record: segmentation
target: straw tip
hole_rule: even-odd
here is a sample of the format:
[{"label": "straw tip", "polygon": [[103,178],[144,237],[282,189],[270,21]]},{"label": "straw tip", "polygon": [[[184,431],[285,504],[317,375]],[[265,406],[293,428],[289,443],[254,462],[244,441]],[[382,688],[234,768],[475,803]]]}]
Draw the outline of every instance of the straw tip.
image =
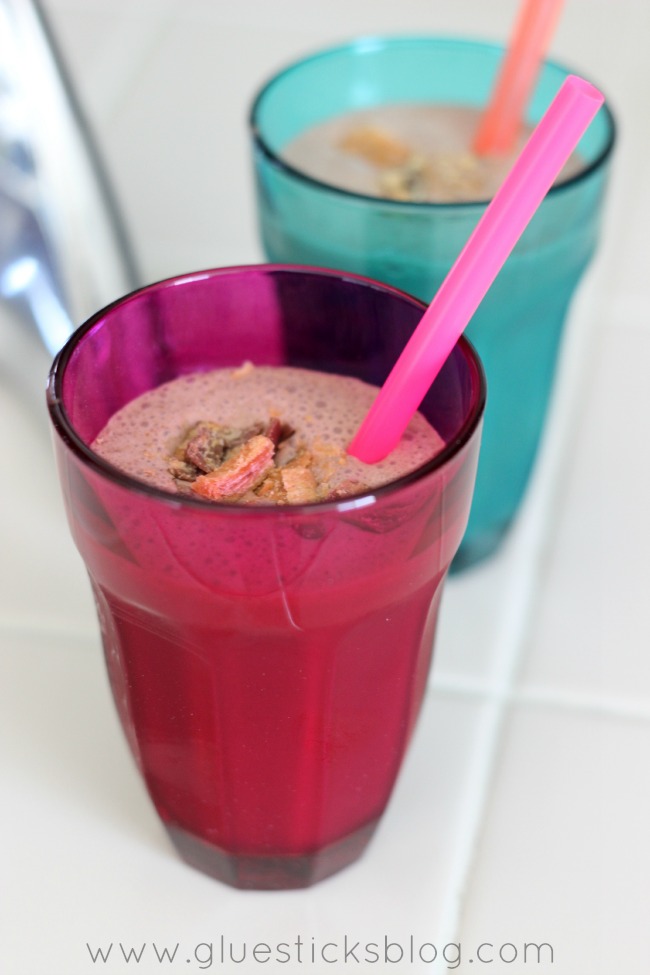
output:
[{"label": "straw tip", "polygon": [[347,454],[366,464],[374,464],[384,459],[397,444],[387,440],[385,435],[379,438],[368,435],[368,424],[364,421],[357,433],[346,449]]},{"label": "straw tip", "polygon": [[605,102],[605,97],[599,89],[586,80],[576,75],[568,75],[564,82],[564,86],[571,89],[585,99],[591,99],[601,105]]},{"label": "straw tip", "polygon": [[377,462],[382,459],[385,454],[381,455],[376,455],[376,453],[368,449],[367,445],[360,443],[359,445],[354,439],[346,449],[346,453],[350,456],[366,464],[372,464]]}]

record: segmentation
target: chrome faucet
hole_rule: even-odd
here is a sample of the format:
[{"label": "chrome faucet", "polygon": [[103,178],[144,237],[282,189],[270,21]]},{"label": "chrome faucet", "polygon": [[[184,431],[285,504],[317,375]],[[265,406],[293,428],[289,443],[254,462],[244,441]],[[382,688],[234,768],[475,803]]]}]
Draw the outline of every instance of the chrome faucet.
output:
[{"label": "chrome faucet", "polygon": [[[97,309],[136,287],[140,283],[124,226],[91,135],[67,75],[40,0],[0,0],[0,369],[9,354],[22,360],[11,365],[29,372],[26,331],[38,338],[50,357],[59,350],[73,330]],[[15,335],[17,326],[23,334]]]}]

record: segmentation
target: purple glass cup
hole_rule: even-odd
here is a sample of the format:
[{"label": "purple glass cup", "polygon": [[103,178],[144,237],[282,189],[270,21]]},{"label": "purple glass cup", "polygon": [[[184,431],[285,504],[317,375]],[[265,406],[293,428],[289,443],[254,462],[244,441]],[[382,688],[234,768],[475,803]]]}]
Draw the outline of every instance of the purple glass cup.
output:
[{"label": "purple glass cup", "polygon": [[374,491],[342,500],[283,507],[226,505],[170,494],[132,479],[95,454],[89,446],[114,412],[138,395],[183,374],[242,364],[290,365],[349,375],[380,385],[423,313],[423,304],[391,288],[352,275],[305,268],[256,266],[208,271],[160,282],[118,300],[80,327],[54,362],[47,391],[58,465],[72,536],[86,564],[95,596],[112,691],[125,733],[154,805],[179,853],[192,865],[233,886],[264,889],[308,886],[358,858],[388,802],[423,697],[442,585],[467,523],[477,461],[485,390],[481,365],[468,342],[459,342],[421,408],[447,444],[436,457],[413,473]]}]

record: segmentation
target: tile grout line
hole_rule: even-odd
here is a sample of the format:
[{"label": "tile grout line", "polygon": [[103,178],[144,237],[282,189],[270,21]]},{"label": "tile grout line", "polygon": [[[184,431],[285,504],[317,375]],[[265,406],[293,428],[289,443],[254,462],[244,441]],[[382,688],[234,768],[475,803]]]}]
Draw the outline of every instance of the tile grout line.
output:
[{"label": "tile grout line", "polygon": [[619,698],[601,697],[594,693],[588,694],[534,685],[516,690],[504,690],[489,682],[483,683],[460,677],[456,678],[452,677],[434,679],[431,683],[429,690],[444,696],[484,701],[503,700],[509,705],[517,705],[528,704],[624,719],[645,721],[650,719],[650,700],[627,701]]},{"label": "tile grout line", "polygon": [[482,832],[482,827],[504,735],[504,728],[520,663],[523,655],[527,625],[534,596],[538,571],[538,558],[531,559],[527,535],[534,535],[535,519],[530,532],[523,532],[514,548],[513,571],[513,587],[501,620],[497,642],[499,653],[494,693],[486,699],[486,710],[476,735],[477,744],[470,762],[462,810],[457,832],[458,839],[448,882],[449,896],[443,912],[437,937],[445,944],[452,943],[459,938],[465,899]]},{"label": "tile grout line", "polygon": [[[550,525],[563,493],[561,471],[569,456],[569,433],[578,427],[585,404],[587,387],[584,354],[588,350],[587,315],[578,316],[565,341],[554,398],[546,422],[544,439],[541,445],[534,478],[529,486],[523,508],[504,545],[510,546],[510,588],[495,642],[498,650],[493,694],[485,700],[488,706],[477,736],[478,743],[470,762],[462,813],[457,833],[458,838],[448,881],[449,895],[443,908],[438,936],[444,944],[458,941],[462,931],[463,914],[472,873],[483,831],[483,825],[504,737],[505,723],[516,693],[515,684],[524,656],[529,625],[534,615],[537,594],[548,563]],[[443,962],[439,959],[432,970],[441,971]]]},{"label": "tile grout line", "polygon": [[28,637],[33,636],[45,636],[66,637],[77,640],[96,640],[99,636],[99,626],[97,622],[87,625],[72,626],[59,621],[44,619],[36,622],[32,620],[28,621],[23,618],[16,618],[6,617],[0,619],[0,636],[20,634]]},{"label": "tile grout line", "polygon": [[513,699],[516,703],[529,704],[540,706],[554,706],[580,713],[585,713],[625,720],[650,721],[650,702],[636,701],[627,702],[620,699],[600,699],[594,696],[584,695],[574,692],[560,692],[532,687],[514,694]]},{"label": "tile grout line", "polygon": [[[583,714],[589,714],[636,721],[650,721],[650,701],[601,697],[594,693],[583,693],[533,685],[526,688],[517,689],[490,681],[475,680],[451,675],[447,677],[434,677],[427,689],[427,696],[434,694],[461,699],[499,704],[509,707],[530,704]],[[87,625],[71,626],[60,621],[46,620],[35,623],[31,619],[0,617],[0,637],[18,634],[27,637],[48,636],[98,642],[100,637],[98,625],[94,620]]]}]

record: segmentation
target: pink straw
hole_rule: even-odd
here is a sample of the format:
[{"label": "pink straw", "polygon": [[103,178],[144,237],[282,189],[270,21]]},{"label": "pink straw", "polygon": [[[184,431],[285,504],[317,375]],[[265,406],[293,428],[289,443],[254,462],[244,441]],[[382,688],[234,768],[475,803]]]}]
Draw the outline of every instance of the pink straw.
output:
[{"label": "pink straw", "polygon": [[379,461],[394,449],[433,381],[527,225],[603,102],[605,97],[593,86],[579,77],[568,76],[472,233],[386,380],[348,449],[348,453],[369,464]]},{"label": "pink straw", "polygon": [[489,103],[483,114],[474,140],[473,149],[479,155],[506,153],[512,150],[523,120],[524,113],[562,8],[563,0],[523,0],[508,49],[503,60]]}]

